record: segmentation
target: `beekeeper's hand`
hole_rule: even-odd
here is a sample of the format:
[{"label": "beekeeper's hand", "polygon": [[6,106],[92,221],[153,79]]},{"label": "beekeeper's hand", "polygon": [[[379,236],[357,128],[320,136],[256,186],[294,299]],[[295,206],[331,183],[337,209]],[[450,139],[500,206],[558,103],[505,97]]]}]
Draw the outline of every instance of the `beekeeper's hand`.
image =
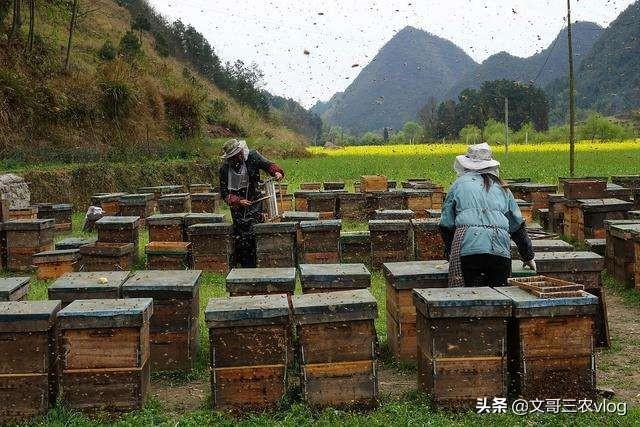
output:
[{"label": "beekeeper's hand", "polygon": [[239,203],[241,206],[248,207],[252,205],[252,202],[246,199],[241,199]]},{"label": "beekeeper's hand", "polygon": [[283,178],[284,177],[282,173],[278,172],[277,171],[274,175],[274,176],[277,181],[281,181]]},{"label": "beekeeper's hand", "polygon": [[532,260],[525,262],[523,262],[523,267],[527,267],[534,271],[537,271],[537,267],[535,262],[532,258]]}]

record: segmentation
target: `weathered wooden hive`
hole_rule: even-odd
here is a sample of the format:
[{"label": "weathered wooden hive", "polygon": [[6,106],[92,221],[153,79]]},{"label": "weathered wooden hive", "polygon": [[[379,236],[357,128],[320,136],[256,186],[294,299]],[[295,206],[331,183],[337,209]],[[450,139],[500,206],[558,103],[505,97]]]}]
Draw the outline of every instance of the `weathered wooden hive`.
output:
[{"label": "weathered wooden hive", "polygon": [[[593,338],[594,317],[598,306],[598,298],[580,290],[572,297],[544,298],[536,296],[517,286],[495,288],[512,301],[513,309],[508,341],[510,370],[513,380],[512,394],[528,400],[539,399],[546,399],[553,395],[555,399],[594,399],[596,394],[596,385],[595,352]],[[540,278],[531,278],[537,282]]]},{"label": "weathered wooden hive", "polygon": [[443,191],[436,189],[418,189],[411,188],[403,190],[406,208],[415,212],[416,218],[428,218],[428,210],[433,209],[441,209],[444,199]]},{"label": "weathered wooden hive", "polygon": [[0,301],[21,301],[26,300],[30,285],[30,277],[6,277],[4,278],[0,278]]},{"label": "weathered wooden hive", "polygon": [[191,199],[189,193],[176,193],[163,195],[157,200],[158,205],[158,209],[160,213],[174,213],[191,212]]},{"label": "weathered wooden hive", "polygon": [[95,243],[82,246],[79,250],[81,257],[79,271],[125,271],[130,270],[133,266],[136,254],[133,243],[109,243],[97,242]]},{"label": "weathered wooden hive", "polygon": [[149,354],[149,319],[153,312],[153,301],[149,298],[142,299],[112,299],[76,300],[58,313],[60,372],[60,394],[66,406],[73,409],[89,411],[108,411],[119,412],[140,409],[145,402],[150,387]]},{"label": "weathered wooden hive", "polygon": [[190,195],[197,194],[210,193],[213,189],[211,184],[201,183],[195,183],[188,186]]},{"label": "weathered wooden hive", "polygon": [[155,206],[154,193],[141,193],[139,194],[129,194],[121,196],[119,200],[119,216],[136,216],[140,217],[142,224],[146,218],[154,214]]},{"label": "weathered wooden hive", "polygon": [[345,190],[345,182],[343,181],[327,181],[323,182],[323,189],[324,191],[328,191]]},{"label": "weathered wooden hive", "polygon": [[184,220],[185,234],[186,236],[186,231],[190,226],[198,224],[212,224],[223,223],[225,219],[225,215],[220,213],[189,213],[185,215]]},{"label": "weathered wooden hive", "polygon": [[303,293],[314,293],[323,292],[342,291],[358,289],[367,289],[371,287],[371,274],[364,264],[300,264],[299,266],[302,289]]},{"label": "weathered wooden hive", "polygon": [[[556,239],[533,239],[531,242],[534,253],[549,252],[570,252],[574,250],[574,247],[570,244],[562,240]],[[516,260],[520,259],[520,255],[517,248],[516,244],[513,242],[511,242],[511,255],[512,259]]]},{"label": "weathered wooden hive", "polygon": [[193,263],[192,259],[191,246],[191,242],[150,242],[145,247],[146,261],[147,269],[154,270],[184,270],[193,268]]},{"label": "weathered wooden hive", "polygon": [[46,280],[55,279],[66,273],[75,271],[81,266],[79,265],[81,256],[78,249],[68,249],[64,250],[56,250],[41,252],[33,255],[32,264],[37,267],[37,278],[40,280]]},{"label": "weathered wooden hive", "polygon": [[446,288],[448,284],[448,276],[449,266],[447,261],[442,260],[422,261],[387,263],[383,264],[386,287],[386,319],[388,343],[392,355],[396,360],[404,362],[415,362],[417,358],[416,310],[413,301],[412,289],[431,288]]},{"label": "weathered wooden hive", "polygon": [[399,190],[389,190],[391,191],[377,192],[366,194],[367,206],[367,210],[368,218],[374,218],[377,210],[405,210],[404,192]]},{"label": "weathered wooden hive", "polygon": [[341,220],[321,220],[319,221],[304,221],[300,223],[300,227],[302,239],[301,245],[299,245],[299,263],[305,263],[309,264],[318,263],[325,263],[331,264],[339,262],[339,242],[341,226]]},{"label": "weathered wooden hive", "polygon": [[203,270],[225,274],[229,271],[231,261],[230,257],[233,251],[234,245],[232,231],[232,225],[228,223],[211,223],[209,224],[197,224],[188,228],[188,235],[192,250],[194,267],[199,270]]},{"label": "weathered wooden hive", "polygon": [[313,407],[329,407],[355,405],[372,406],[377,404],[378,390],[377,351],[377,338],[374,323],[377,313],[377,302],[367,289],[302,295],[297,295],[292,298],[293,313],[297,332],[302,376],[301,380],[304,399]]},{"label": "weathered wooden hive", "polygon": [[213,213],[219,210],[220,206],[220,193],[209,192],[195,193],[191,192],[191,212],[196,213]]},{"label": "weathered wooden hive", "polygon": [[631,288],[635,287],[636,256],[635,251],[635,241],[640,234],[640,221],[628,220],[623,222],[619,221],[609,221],[605,224],[606,230],[606,237],[605,262],[608,273],[620,282]]},{"label": "weathered wooden hive", "polygon": [[611,179],[612,183],[634,190],[635,189],[640,188],[640,175],[620,175],[616,176],[612,176]]},{"label": "weathered wooden hive", "polygon": [[356,263],[371,264],[371,250],[370,231],[356,231],[354,232],[340,232],[340,261],[343,263]]},{"label": "weathered wooden hive", "polygon": [[413,240],[413,236],[411,224],[410,220],[372,220],[368,222],[371,239],[372,266],[379,267],[386,262],[391,262],[410,261],[414,259]]},{"label": "weathered wooden hive", "polygon": [[414,302],[417,312],[417,336],[418,382],[420,390],[427,393],[437,405],[449,408],[473,408],[479,396],[507,396],[507,321],[511,314],[511,299],[488,287],[477,288],[417,289],[413,290]]},{"label": "weathered wooden hive", "polygon": [[401,210],[376,210],[374,215],[374,219],[379,220],[410,220],[414,218],[416,214],[411,210],[403,209]]},{"label": "weathered wooden hive", "polygon": [[32,206],[33,207],[37,208],[37,219],[55,219],[54,211],[53,206],[55,206],[51,203],[37,203]]},{"label": "weathered wooden hive", "polygon": [[226,278],[226,288],[231,297],[238,296],[257,295],[280,294],[286,294],[290,296],[294,293],[297,273],[293,266],[288,268],[233,268]]},{"label": "weathered wooden hive", "polygon": [[6,234],[7,262],[7,268],[12,271],[27,271],[32,269],[33,261],[33,256],[37,253],[53,250],[54,226],[54,220],[50,219],[36,219],[34,220],[11,220],[3,224],[3,229]]},{"label": "weathered wooden hive", "polygon": [[276,201],[278,208],[278,212],[281,213],[287,211],[292,211],[295,209],[294,196],[293,194],[286,194],[278,192],[276,194]]},{"label": "weathered wooden hive", "polygon": [[152,369],[156,371],[191,370],[196,360],[199,342],[199,289],[202,272],[198,270],[188,271],[140,271],[133,274],[122,286],[121,293],[124,298],[152,298],[154,308],[153,315],[150,320],[150,357]]},{"label": "weathered wooden hive", "polygon": [[338,213],[339,218],[347,220],[363,220],[367,218],[367,204],[366,195],[362,193],[342,193],[337,195]]},{"label": "weathered wooden hive", "polygon": [[516,202],[526,223],[530,223],[533,222],[533,216],[532,203],[521,199],[516,199]]},{"label": "weathered wooden hive", "polygon": [[254,231],[256,238],[257,267],[295,267],[296,263],[296,254],[297,250],[296,239],[298,228],[296,222],[281,222],[279,223],[264,223],[254,225]]},{"label": "weathered wooden hive", "polygon": [[171,214],[156,214],[147,218],[146,223],[149,233],[149,242],[177,242],[186,240],[186,236],[184,222],[186,213],[175,213]]},{"label": "weathered wooden hive", "polygon": [[124,196],[127,193],[101,193],[93,195],[91,199],[91,205],[93,206],[100,207],[103,211],[105,215],[118,215],[119,209],[119,203],[120,197]]},{"label": "weathered wooden hive", "polygon": [[548,204],[549,194],[557,192],[557,186],[548,184],[526,182],[524,183],[518,183],[510,184],[509,186],[515,198],[524,200],[531,203],[534,216],[538,209],[547,208]]},{"label": "weathered wooden hive", "polygon": [[564,235],[583,242],[587,238],[601,238],[605,237],[604,221],[609,220],[628,219],[628,212],[632,206],[631,202],[615,199],[578,199],[565,202],[564,207]]},{"label": "weathered wooden hive", "polygon": [[0,373],[0,423],[25,421],[36,416],[45,414],[56,403],[57,393],[57,354],[55,324],[60,305],[60,301],[9,301],[11,302],[0,302]]},{"label": "weathered wooden hive", "polygon": [[131,274],[129,271],[106,271],[104,272],[80,272],[66,273],[54,281],[48,288],[48,298],[51,300],[61,300],[63,308],[76,300],[109,299],[117,299],[121,297],[120,289],[122,285]]},{"label": "weathered wooden hive", "polygon": [[304,182],[300,184],[300,190],[307,191],[318,191],[322,189],[322,183],[320,182]]},{"label": "weathered wooden hive", "polygon": [[578,178],[574,179],[565,179],[563,182],[563,189],[564,195],[568,200],[587,199],[601,199],[606,197],[607,183],[606,179],[593,179]]},{"label": "weathered wooden hive", "polygon": [[426,218],[424,219],[415,219],[411,221],[412,228],[415,247],[415,258],[419,261],[438,260],[443,258],[445,250],[444,243],[440,231],[438,219]]},{"label": "weathered wooden hive", "polygon": [[607,311],[605,294],[602,288],[601,274],[604,269],[604,258],[595,253],[582,251],[574,251],[572,252],[545,252],[536,254],[537,271],[539,274],[584,285],[586,291],[598,297],[599,301],[598,311],[595,316],[595,342],[598,347],[608,347],[610,343]]},{"label": "weathered wooden hive", "polygon": [[364,176],[361,176],[359,182],[359,191],[364,193],[373,192],[385,192],[388,190],[387,177],[380,175],[368,175]]},{"label": "weathered wooden hive", "polygon": [[564,234],[564,204],[567,200],[564,196],[564,194],[557,193],[549,194],[548,200],[549,218],[549,228],[553,233],[560,234]]},{"label": "weathered wooden hive", "polygon": [[292,222],[299,223],[303,221],[316,221],[320,219],[319,212],[297,211],[285,211],[282,215],[282,222]]},{"label": "weathered wooden hive", "polygon": [[34,206],[24,208],[16,209],[9,209],[8,216],[9,220],[33,220],[38,218],[38,208]]},{"label": "weathered wooden hive", "polygon": [[136,258],[139,248],[139,239],[140,217],[136,216],[105,216],[95,223],[98,233],[98,242],[103,243],[129,243],[133,244]]},{"label": "weathered wooden hive", "polygon": [[[601,239],[585,239],[586,250],[596,253],[601,256],[606,256],[606,237]],[[605,262],[606,264],[606,259]]]},{"label": "weathered wooden hive", "polygon": [[324,219],[326,220],[334,218],[337,210],[337,193],[328,191],[323,191],[319,192],[309,192],[306,196],[307,211],[314,212],[318,212],[320,215],[320,219]]},{"label": "weathered wooden hive", "polygon": [[287,392],[287,369],[294,357],[291,351],[291,333],[289,304],[286,295],[260,295],[210,299],[205,312],[205,320],[209,330],[212,398],[213,408],[217,410],[262,410],[274,408]]},{"label": "weathered wooden hive", "polygon": [[633,190],[616,184],[611,183],[607,183],[605,194],[605,198],[615,198],[627,201],[632,201],[633,197]]},{"label": "weathered wooden hive", "polygon": [[154,200],[157,202],[162,196],[167,195],[180,193],[184,192],[184,186],[180,185],[163,185],[159,186],[154,186],[137,188],[139,193],[154,193]]},{"label": "weathered wooden hive", "polygon": [[315,194],[319,192],[316,190],[302,190],[294,192],[295,202],[295,210],[301,212],[309,211],[308,206],[308,196],[311,194]]},{"label": "weathered wooden hive", "polygon": [[66,233],[72,231],[72,215],[73,205],[69,204],[56,204],[52,206],[53,210],[53,216],[55,223],[55,229],[57,233]]}]

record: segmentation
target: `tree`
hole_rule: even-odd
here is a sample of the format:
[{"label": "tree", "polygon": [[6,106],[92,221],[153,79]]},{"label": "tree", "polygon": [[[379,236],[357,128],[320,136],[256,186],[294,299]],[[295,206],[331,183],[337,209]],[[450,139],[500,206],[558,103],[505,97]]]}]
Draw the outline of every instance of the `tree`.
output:
[{"label": "tree", "polygon": [[29,21],[28,44],[28,50],[31,51],[33,50],[34,41],[35,33],[34,35],[35,29],[35,18],[36,0],[29,0]]},{"label": "tree", "polygon": [[389,140],[389,128],[385,127],[384,126],[383,133],[383,140],[386,144]]},{"label": "tree", "polygon": [[4,24],[4,21],[8,15],[12,7],[12,0],[0,0],[0,28],[2,28]]},{"label": "tree", "polygon": [[425,105],[419,110],[418,115],[421,124],[423,128],[424,136],[426,140],[431,140],[436,137],[437,129],[437,122],[438,124],[437,115],[438,105],[434,97],[430,97]]},{"label": "tree", "polygon": [[11,30],[9,36],[9,40],[14,40],[19,34],[22,25],[21,6],[21,0],[13,0],[13,8],[12,23]]},{"label": "tree", "polygon": [[127,31],[120,41],[119,49],[119,53],[129,59],[136,57],[141,54],[141,42],[138,36],[131,31]]},{"label": "tree", "polygon": [[435,134],[437,138],[454,139],[458,134],[458,130],[455,129],[456,115],[456,106],[455,101],[449,100],[439,104],[437,111],[437,117],[436,130]]},{"label": "tree", "polygon": [[412,144],[418,141],[420,137],[422,132],[422,128],[418,123],[411,121],[404,123],[403,132],[410,143]]},{"label": "tree", "polygon": [[77,21],[78,9],[78,0],[73,0],[68,35],[68,39],[65,60],[65,71],[67,72],[69,71],[71,50],[72,48],[72,41]]},{"label": "tree", "polygon": [[103,60],[108,61],[114,60],[117,56],[118,51],[114,45],[109,39],[103,45],[98,52],[98,57]]}]

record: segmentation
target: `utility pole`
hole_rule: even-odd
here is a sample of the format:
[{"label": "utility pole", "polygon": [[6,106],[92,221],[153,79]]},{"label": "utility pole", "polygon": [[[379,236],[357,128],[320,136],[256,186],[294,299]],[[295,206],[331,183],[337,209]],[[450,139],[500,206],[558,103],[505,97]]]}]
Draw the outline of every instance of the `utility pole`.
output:
[{"label": "utility pole", "polygon": [[571,0],[567,0],[567,11],[568,33],[569,76],[569,112],[570,116],[569,131],[570,158],[569,173],[572,178],[575,172],[575,113],[574,94],[575,90],[574,85],[574,69],[573,58],[572,35],[571,10]]},{"label": "utility pole", "polygon": [[508,119],[509,117],[509,104],[508,99],[509,98],[505,97],[505,153],[508,154],[509,136],[509,123]]}]

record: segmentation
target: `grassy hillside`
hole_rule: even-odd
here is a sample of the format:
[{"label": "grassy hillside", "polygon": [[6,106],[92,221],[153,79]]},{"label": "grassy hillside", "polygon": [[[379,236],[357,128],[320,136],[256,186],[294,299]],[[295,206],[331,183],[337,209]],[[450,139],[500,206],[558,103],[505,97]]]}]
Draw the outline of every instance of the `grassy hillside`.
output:
[{"label": "grassy hillside", "polygon": [[220,145],[209,141],[234,136],[245,137],[272,155],[284,156],[300,154],[306,141],[303,137],[279,125],[277,121],[240,104],[193,71],[187,64],[171,57],[162,58],[156,51],[154,37],[143,31],[132,31],[123,39],[131,27],[132,18],[126,9],[109,0],[79,0],[77,27],[74,35],[69,70],[65,71],[64,61],[71,13],[69,2],[37,2],[33,48],[28,48],[28,3],[23,1],[23,24],[16,38],[10,39],[11,12],[0,16],[0,155],[6,166],[37,162],[77,162],[111,160],[127,161],[147,157],[187,157],[217,154]]}]

